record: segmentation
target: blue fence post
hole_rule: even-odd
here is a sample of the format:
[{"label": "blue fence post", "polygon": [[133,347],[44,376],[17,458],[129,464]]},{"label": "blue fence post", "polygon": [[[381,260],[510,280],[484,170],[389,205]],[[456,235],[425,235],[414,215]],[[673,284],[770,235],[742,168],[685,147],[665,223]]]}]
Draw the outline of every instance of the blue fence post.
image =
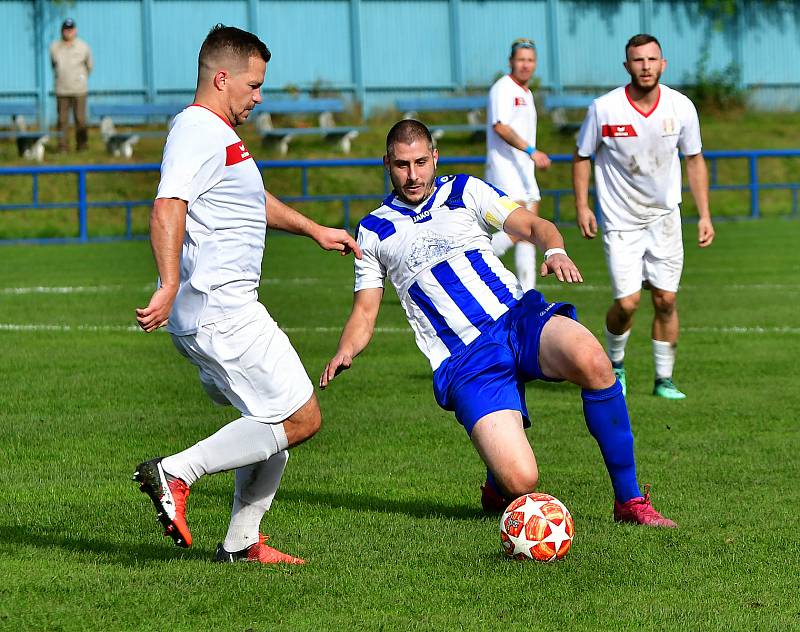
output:
[{"label": "blue fence post", "polygon": [[343,204],[343,228],[348,231],[350,230],[350,198],[347,197],[342,200]]},{"label": "blue fence post", "polygon": [[751,218],[757,218],[760,216],[759,199],[758,166],[757,157],[753,152],[748,157],[749,163],[750,181],[749,185],[750,193]]},{"label": "blue fence post", "polygon": [[81,168],[78,172],[78,209],[79,231],[79,240],[84,243],[88,241],[88,210],[86,184],[86,171]]}]

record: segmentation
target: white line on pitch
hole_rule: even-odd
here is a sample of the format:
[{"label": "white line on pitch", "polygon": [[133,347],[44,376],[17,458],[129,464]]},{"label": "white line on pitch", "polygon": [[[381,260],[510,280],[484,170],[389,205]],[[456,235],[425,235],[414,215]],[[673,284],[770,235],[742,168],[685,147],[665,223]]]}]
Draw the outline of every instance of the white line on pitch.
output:
[{"label": "white line on pitch", "polygon": [[[142,330],[136,325],[84,325],[16,323],[0,323],[0,331],[33,332],[138,332]],[[771,327],[764,327],[725,326],[721,327],[683,327],[682,331],[688,333],[756,334],[800,334],[800,327],[779,326]],[[282,327],[281,329],[288,333],[341,333],[341,327],[337,326],[302,327]],[[377,327],[374,333],[391,334],[404,334],[413,332],[409,327]]]}]

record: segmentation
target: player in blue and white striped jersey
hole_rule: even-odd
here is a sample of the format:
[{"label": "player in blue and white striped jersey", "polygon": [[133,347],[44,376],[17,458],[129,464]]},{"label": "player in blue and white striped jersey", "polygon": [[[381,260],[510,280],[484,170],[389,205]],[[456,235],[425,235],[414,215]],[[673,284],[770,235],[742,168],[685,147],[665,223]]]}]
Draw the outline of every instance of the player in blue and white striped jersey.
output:
[{"label": "player in blue and white striped jersey", "polygon": [[523,293],[516,278],[493,253],[488,232],[500,230],[533,243],[545,253],[541,275],[554,274],[561,282],[582,282],[580,272],[565,252],[563,238],[553,224],[526,211],[493,186],[468,175],[434,177],[438,155],[427,128],[416,120],[403,120],[390,129],[384,161],[395,189],[383,204],[360,222],[357,238],[363,255],[355,264],[355,301],[335,354],[320,377],[322,389],[364,349],[372,337],[387,276],[396,289],[419,346],[433,368],[434,393],[441,408],[454,411],[487,467],[487,483],[482,488],[482,504],[486,511],[501,511],[513,498],[532,491],[538,483],[538,466],[523,429],[529,424],[523,384],[534,379],[553,381],[567,380],[581,386],[586,423],[598,443],[611,478],[615,496],[614,516],[619,521],[674,528],[675,523],[658,513],[638,488],[632,436],[625,400],[604,350],[591,333],[577,322],[574,306],[564,303],[548,303],[536,289]]}]

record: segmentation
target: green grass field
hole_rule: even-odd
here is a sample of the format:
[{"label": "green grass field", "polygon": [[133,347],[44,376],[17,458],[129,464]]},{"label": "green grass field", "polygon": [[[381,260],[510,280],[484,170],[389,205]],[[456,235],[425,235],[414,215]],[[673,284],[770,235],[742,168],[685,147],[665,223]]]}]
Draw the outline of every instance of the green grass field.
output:
[{"label": "green grass field", "polygon": [[[416,348],[395,295],[388,292],[372,346],[320,396],[325,419],[321,433],[292,452],[283,484],[263,526],[277,547],[308,559],[305,567],[220,566],[209,561],[227,526],[232,486],[230,473],[204,478],[193,488],[188,514],[196,544],[185,552],[161,536],[151,505],[129,478],[138,461],[184,448],[236,416],[208,402],[190,365],[176,353],[166,333],[144,334],[132,328],[134,307],[146,304],[155,274],[146,242],[81,246],[9,247],[1,249],[0,338],[3,359],[0,363],[0,508],[0,630],[332,630],[339,629],[800,630],[797,461],[799,452],[797,371],[800,295],[797,221],[770,220],[720,223],[716,244],[703,252],[694,246],[694,225],[686,226],[687,261],[680,301],[683,329],[675,381],[690,397],[681,403],[651,397],[650,307],[643,307],[628,348],[629,394],[641,482],[652,482],[655,506],[681,524],[674,532],[613,524],[610,488],[597,447],[584,427],[578,390],[568,385],[531,384],[526,394],[534,424],[529,433],[540,463],[542,490],[563,499],[575,517],[576,539],[566,560],[550,565],[509,561],[501,553],[497,520],[480,514],[478,487],[485,473],[462,430],[433,400],[428,364]],[[261,298],[294,342],[314,380],[333,351],[351,302],[352,264],[299,238],[268,238]],[[600,244],[581,241],[573,228],[565,231],[569,249],[587,279],[583,286],[559,286],[549,279],[540,284],[548,298],[574,301],[584,322],[597,333],[610,297]]]}]

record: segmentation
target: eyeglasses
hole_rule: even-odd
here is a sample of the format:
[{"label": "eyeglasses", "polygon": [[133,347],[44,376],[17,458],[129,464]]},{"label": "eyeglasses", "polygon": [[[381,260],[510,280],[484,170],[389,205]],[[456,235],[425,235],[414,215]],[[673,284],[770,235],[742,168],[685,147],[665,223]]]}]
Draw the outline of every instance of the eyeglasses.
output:
[{"label": "eyeglasses", "polygon": [[531,40],[526,38],[518,38],[512,42],[511,49],[511,56],[513,56],[516,51],[521,48],[526,49],[531,49],[536,51],[536,47],[535,43]]}]

